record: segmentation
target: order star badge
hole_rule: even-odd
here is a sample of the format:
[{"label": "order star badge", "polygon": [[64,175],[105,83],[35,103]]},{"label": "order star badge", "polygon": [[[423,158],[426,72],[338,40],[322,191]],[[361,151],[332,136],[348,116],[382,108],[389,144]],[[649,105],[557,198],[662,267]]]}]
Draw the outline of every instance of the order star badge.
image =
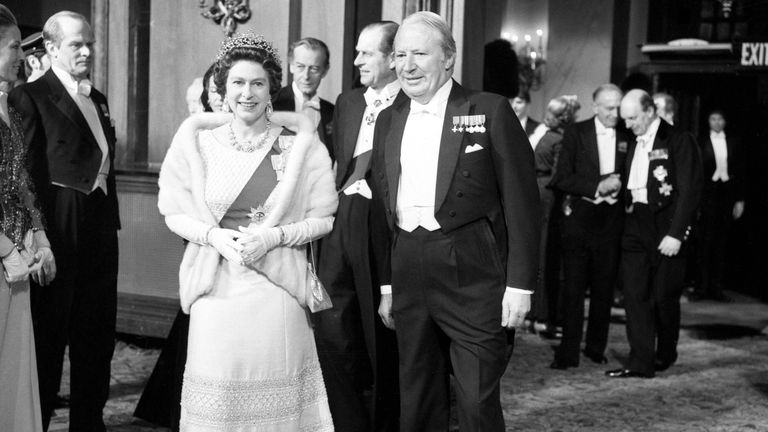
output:
[{"label": "order star badge", "polygon": [[668,183],[662,183],[662,184],[659,188],[659,193],[665,196],[670,196],[673,189],[672,185]]},{"label": "order star badge", "polygon": [[664,166],[660,165],[654,169],[653,174],[656,179],[661,182],[664,182],[668,174],[668,172],[665,168]]},{"label": "order star badge", "polygon": [[266,209],[261,205],[260,205],[256,208],[251,207],[251,212],[247,214],[251,221],[255,223],[261,223],[265,217],[266,213]]}]

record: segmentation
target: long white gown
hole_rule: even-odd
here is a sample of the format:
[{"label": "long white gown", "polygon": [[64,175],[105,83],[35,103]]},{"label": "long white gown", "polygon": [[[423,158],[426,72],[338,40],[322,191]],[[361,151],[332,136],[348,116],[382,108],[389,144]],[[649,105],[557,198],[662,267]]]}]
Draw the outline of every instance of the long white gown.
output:
[{"label": "long white gown", "polygon": [[[182,394],[181,431],[333,431],[333,426],[313,335],[307,311],[286,291],[273,283],[263,274],[245,267],[221,260],[213,291],[195,301],[191,306],[188,351]],[[200,149],[205,165],[207,179],[227,179],[222,183],[206,182],[206,201],[211,210],[218,209],[219,215],[236,197],[251,177],[254,165],[262,158],[269,165],[269,156],[234,151],[230,146],[217,142],[211,133],[200,132]]]}]

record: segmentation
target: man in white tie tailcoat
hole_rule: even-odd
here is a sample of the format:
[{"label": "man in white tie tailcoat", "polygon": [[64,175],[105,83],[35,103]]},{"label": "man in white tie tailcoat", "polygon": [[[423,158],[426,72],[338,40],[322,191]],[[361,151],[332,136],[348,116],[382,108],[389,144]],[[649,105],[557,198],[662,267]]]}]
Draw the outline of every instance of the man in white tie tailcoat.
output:
[{"label": "man in white tie tailcoat", "polygon": [[504,431],[499,384],[507,363],[505,327],[521,325],[530,307],[530,296],[536,285],[539,236],[539,200],[532,151],[525,133],[505,97],[467,90],[451,79],[456,59],[456,46],[446,21],[432,12],[417,12],[404,20],[395,38],[395,68],[406,98],[401,98],[379,114],[375,128],[370,179],[374,195],[371,212],[384,217],[384,228],[392,242],[378,268],[383,293],[379,312],[386,325],[396,329],[400,360],[401,432],[447,431],[450,410],[449,389],[449,367],[454,373],[460,431]]}]

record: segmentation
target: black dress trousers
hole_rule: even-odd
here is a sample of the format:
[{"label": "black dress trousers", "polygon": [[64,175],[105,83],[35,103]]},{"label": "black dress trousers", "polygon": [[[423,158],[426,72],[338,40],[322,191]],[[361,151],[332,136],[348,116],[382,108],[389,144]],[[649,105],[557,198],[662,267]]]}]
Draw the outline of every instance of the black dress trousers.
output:
[{"label": "black dress trousers", "polygon": [[70,392],[70,431],[105,431],[102,412],[108,398],[111,362],[115,343],[118,256],[117,227],[106,215],[110,214],[111,202],[100,188],[87,195],[72,189],[53,186],[52,212],[56,217],[48,221],[48,234],[57,263],[57,277],[50,286],[43,287],[32,284],[31,305],[35,337],[41,404],[44,428],[48,427],[61,381],[65,345],[69,345],[71,385]]},{"label": "black dress trousers", "polygon": [[633,371],[653,375],[655,361],[671,365],[678,358],[676,350],[680,326],[680,297],[682,293],[685,271],[685,258],[687,250],[684,243],[677,255],[670,257],[662,256],[657,248],[663,237],[656,228],[663,223],[658,219],[666,217],[666,211],[655,214],[647,205],[634,203],[632,213],[627,215],[625,230],[622,240],[622,270],[627,320],[627,335],[630,345],[630,356],[625,367]]},{"label": "black dress trousers", "polygon": [[505,430],[499,395],[499,382],[506,366],[506,335],[500,323],[505,273],[495,247],[489,225],[482,220],[446,234],[417,227],[412,233],[397,229],[393,245],[392,263],[393,311],[400,355],[401,432],[446,431],[448,426],[450,408],[449,399],[449,362],[454,373],[460,431],[492,432]]}]

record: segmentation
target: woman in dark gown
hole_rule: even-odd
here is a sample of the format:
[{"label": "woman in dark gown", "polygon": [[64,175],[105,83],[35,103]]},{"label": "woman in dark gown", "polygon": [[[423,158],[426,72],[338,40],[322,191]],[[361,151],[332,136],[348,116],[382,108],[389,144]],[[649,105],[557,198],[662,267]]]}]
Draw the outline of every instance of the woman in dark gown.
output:
[{"label": "woman in dark gown", "polygon": [[540,249],[540,260],[538,286],[533,296],[531,310],[528,317],[534,327],[535,331],[548,335],[554,334],[554,328],[558,322],[558,288],[560,268],[558,236],[551,231],[557,230],[557,196],[548,186],[554,173],[565,128],[574,123],[580,105],[574,96],[559,96],[549,101],[543,122],[547,129],[539,141],[535,144],[534,151],[542,214],[542,225]]},{"label": "woman in dark gown", "polygon": [[42,427],[34,339],[30,305],[30,276],[40,285],[46,285],[55,278],[56,268],[50,245],[44,231],[41,213],[36,206],[30,179],[26,170],[26,146],[24,142],[20,116],[8,103],[8,95],[3,91],[15,82],[23,54],[20,49],[21,35],[15,18],[8,8],[0,3],[0,89],[0,139],[0,431],[31,432],[41,431]]}]

